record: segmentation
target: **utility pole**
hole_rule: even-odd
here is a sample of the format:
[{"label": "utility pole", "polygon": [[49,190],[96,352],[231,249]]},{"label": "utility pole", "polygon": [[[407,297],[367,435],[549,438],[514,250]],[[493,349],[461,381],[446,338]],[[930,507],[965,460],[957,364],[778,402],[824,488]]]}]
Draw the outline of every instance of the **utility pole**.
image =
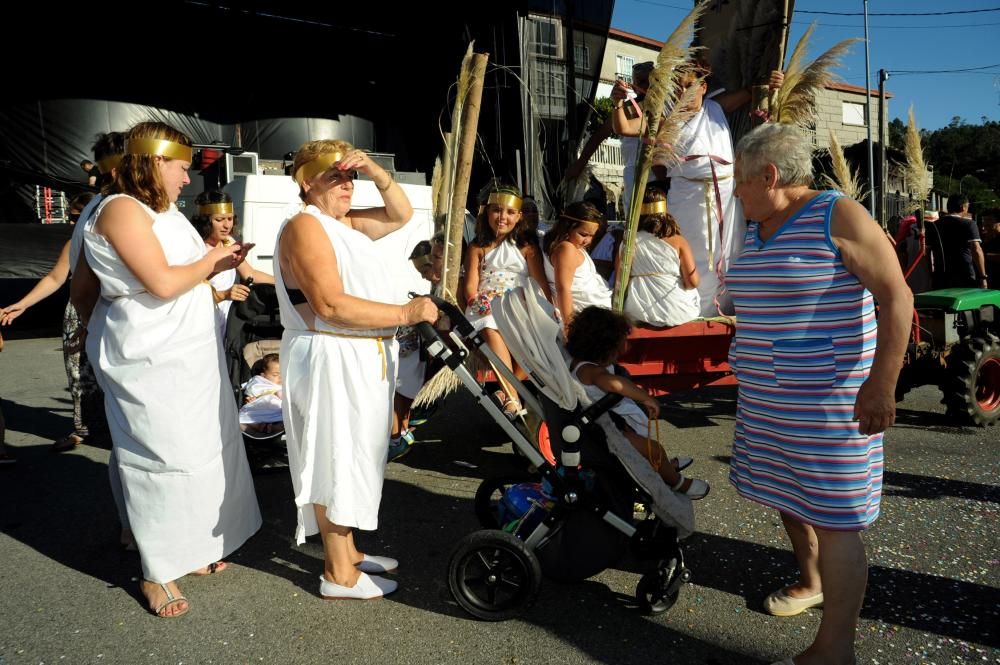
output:
[{"label": "utility pole", "polygon": [[868,23],[868,0],[864,0],[864,24],[865,46],[866,76],[866,120],[868,147],[868,171],[870,184],[872,191],[869,197],[869,211],[873,218],[876,216],[875,208],[875,186],[874,163],[874,152],[872,140],[871,115],[871,96],[870,67],[870,49]]},{"label": "utility pole", "polygon": [[886,138],[885,106],[886,102],[885,91],[885,83],[889,76],[889,72],[884,69],[879,69],[879,136],[880,150],[878,189],[878,222],[886,229],[887,223],[885,212],[886,194],[886,185],[888,173],[886,157]]}]

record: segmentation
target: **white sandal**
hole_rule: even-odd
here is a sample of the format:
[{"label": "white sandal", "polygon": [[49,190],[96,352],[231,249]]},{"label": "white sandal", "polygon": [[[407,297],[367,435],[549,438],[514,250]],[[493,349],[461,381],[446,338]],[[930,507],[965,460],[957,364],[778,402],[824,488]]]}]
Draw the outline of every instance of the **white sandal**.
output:
[{"label": "white sandal", "polygon": [[692,500],[699,500],[708,495],[710,488],[708,483],[700,479],[690,479],[690,484],[685,492],[680,490],[684,483],[687,479],[681,474],[678,481],[671,489],[678,493],[686,496]]}]

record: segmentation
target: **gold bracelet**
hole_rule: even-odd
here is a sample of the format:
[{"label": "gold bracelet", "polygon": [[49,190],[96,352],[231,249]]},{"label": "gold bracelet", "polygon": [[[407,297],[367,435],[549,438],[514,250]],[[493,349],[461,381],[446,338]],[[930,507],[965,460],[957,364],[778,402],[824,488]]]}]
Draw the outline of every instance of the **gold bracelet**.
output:
[{"label": "gold bracelet", "polygon": [[388,184],[384,188],[375,183],[377,190],[384,193],[396,182],[390,174]]}]

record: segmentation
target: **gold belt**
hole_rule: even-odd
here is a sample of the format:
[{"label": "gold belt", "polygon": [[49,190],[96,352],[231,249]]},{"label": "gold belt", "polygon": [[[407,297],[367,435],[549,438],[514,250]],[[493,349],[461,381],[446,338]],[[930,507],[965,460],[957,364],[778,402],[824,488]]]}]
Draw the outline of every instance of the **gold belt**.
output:
[{"label": "gold belt", "polygon": [[387,361],[384,344],[384,340],[391,336],[351,335],[313,329],[310,328],[309,331],[315,333],[332,337],[352,339],[366,339],[375,340],[376,342],[382,365],[382,380],[387,380]]},{"label": "gold belt", "polygon": [[666,275],[666,273],[656,272],[646,273],[632,274],[630,278],[643,277],[650,277],[657,276]]}]

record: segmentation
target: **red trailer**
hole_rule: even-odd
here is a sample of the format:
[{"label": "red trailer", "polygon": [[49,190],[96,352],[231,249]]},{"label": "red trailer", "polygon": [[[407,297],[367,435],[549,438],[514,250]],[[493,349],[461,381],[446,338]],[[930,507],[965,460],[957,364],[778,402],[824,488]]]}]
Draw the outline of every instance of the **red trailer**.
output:
[{"label": "red trailer", "polygon": [[628,370],[635,382],[654,395],[662,395],[677,391],[708,386],[736,385],[736,379],[728,364],[729,349],[735,330],[732,324],[720,319],[694,321],[674,327],[662,328],[636,327],[630,335],[626,354],[617,362]]}]

